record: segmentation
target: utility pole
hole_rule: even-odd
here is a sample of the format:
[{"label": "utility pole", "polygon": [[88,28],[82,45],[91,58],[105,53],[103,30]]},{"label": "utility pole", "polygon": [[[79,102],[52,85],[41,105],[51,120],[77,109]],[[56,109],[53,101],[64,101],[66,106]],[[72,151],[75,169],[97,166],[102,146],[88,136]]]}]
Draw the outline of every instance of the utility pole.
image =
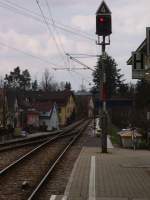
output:
[{"label": "utility pole", "polygon": [[[105,49],[106,49],[106,45],[110,45],[110,34],[112,33],[111,22],[111,12],[110,10],[104,1],[102,1],[102,2],[98,9],[96,13],[96,33],[98,36],[98,38],[97,45],[101,45],[102,47],[102,54],[101,52],[102,60],[102,80],[99,81],[102,83],[101,86],[100,100],[102,100],[102,110],[101,115],[99,121],[101,121],[102,133],[101,144],[102,142],[102,153],[107,153],[107,109],[106,105],[107,95],[107,91],[106,86],[107,88],[106,77],[105,62],[106,58],[106,54]],[[108,42],[106,42],[106,37],[108,37]],[[102,37],[102,42],[101,40]],[[99,114],[100,116],[100,111]]]}]

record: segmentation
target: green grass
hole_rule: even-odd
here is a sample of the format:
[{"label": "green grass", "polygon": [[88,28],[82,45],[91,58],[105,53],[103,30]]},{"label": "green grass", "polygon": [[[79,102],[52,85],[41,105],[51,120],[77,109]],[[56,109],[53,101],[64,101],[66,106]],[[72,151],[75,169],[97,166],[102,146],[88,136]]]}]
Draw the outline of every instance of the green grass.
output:
[{"label": "green grass", "polygon": [[108,128],[108,133],[110,136],[110,137],[112,144],[115,144],[120,145],[120,137],[117,133],[118,131],[117,127],[113,126],[115,125],[110,125]]}]

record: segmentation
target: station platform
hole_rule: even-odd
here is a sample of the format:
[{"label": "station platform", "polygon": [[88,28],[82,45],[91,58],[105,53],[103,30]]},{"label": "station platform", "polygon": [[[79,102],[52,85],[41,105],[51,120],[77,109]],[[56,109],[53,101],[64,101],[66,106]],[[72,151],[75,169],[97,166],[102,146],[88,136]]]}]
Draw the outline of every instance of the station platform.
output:
[{"label": "station platform", "polygon": [[102,154],[100,148],[96,142],[97,140],[96,136],[93,135],[93,137],[90,137],[90,141],[83,147],[73,169],[64,194],[60,196],[54,195],[50,196],[50,200],[150,200],[150,151],[140,150],[134,150],[115,148],[114,149],[108,136],[108,154]]},{"label": "station platform", "polygon": [[11,139],[5,141],[5,140],[1,142],[0,141],[0,146],[4,144],[7,144],[19,142],[31,140],[37,138],[42,138],[47,137],[52,135],[56,135],[54,134],[61,132],[59,133],[63,132],[60,130],[59,131],[47,132],[40,132],[29,134],[25,135],[27,136],[18,137]]},{"label": "station platform", "polygon": [[80,123],[80,121],[83,121],[81,120],[79,121],[78,121],[70,125],[58,130],[53,131],[39,132],[27,134],[23,136],[24,135],[20,136],[19,136],[15,138],[7,140],[3,139],[5,140],[0,141],[0,146],[4,145],[5,143],[6,145],[9,144],[19,142],[31,140],[48,137],[51,136],[61,133],[64,131],[66,131],[72,127]]}]

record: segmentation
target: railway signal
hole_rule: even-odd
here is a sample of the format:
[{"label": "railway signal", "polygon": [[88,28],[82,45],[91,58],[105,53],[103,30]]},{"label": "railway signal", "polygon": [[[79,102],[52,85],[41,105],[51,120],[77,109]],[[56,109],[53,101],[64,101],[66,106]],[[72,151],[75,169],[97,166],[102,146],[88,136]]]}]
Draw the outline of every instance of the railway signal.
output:
[{"label": "railway signal", "polygon": [[[101,45],[102,47],[102,78],[101,83],[102,81],[101,93],[102,107],[102,111],[99,122],[100,121],[101,122],[100,126],[102,127],[102,138],[101,136],[102,142],[102,153],[107,153],[107,112],[106,107],[107,93],[106,84],[107,86],[106,79],[106,74],[105,63],[106,55],[105,51],[106,45],[110,45],[110,40],[110,36],[112,32],[111,13],[110,9],[108,7],[104,1],[102,1],[102,2],[98,9],[96,13],[96,33],[98,36],[98,40],[97,45]],[[108,37],[109,38],[109,42],[106,42],[106,37]],[[102,42],[100,41],[101,39],[102,37]],[[99,113],[100,115],[100,112]]]},{"label": "railway signal", "polygon": [[111,17],[111,12],[105,2],[103,1],[98,9],[96,13],[96,34],[99,36],[107,36],[111,34],[112,32]]}]

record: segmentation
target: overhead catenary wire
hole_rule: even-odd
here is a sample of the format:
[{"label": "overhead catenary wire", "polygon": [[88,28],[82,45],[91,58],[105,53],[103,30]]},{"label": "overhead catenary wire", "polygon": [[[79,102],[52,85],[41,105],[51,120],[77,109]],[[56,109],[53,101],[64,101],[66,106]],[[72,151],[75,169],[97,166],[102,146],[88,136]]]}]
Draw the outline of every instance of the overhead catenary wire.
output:
[{"label": "overhead catenary wire", "polygon": [[94,69],[93,69],[87,65],[77,59],[73,57],[68,53],[66,55],[72,60],[83,66],[88,69],[92,71],[94,71]]},{"label": "overhead catenary wire", "polygon": [[64,68],[53,68],[55,71],[60,70],[65,70],[69,71],[74,70],[86,70],[88,68],[73,68],[68,67]]},{"label": "overhead catenary wire", "polygon": [[0,45],[13,50],[18,52],[27,56],[29,56],[35,59],[37,59],[49,65],[53,65],[52,69],[54,70],[54,67],[63,67],[54,63],[50,62],[49,61],[37,56],[32,54],[19,49],[15,47],[13,47],[4,43],[0,42]]},{"label": "overhead catenary wire", "polygon": [[38,6],[44,21],[48,29],[50,36],[52,36],[52,37],[54,41],[59,54],[60,54],[60,58],[61,56],[64,61],[64,67],[66,65],[66,61],[64,55],[65,57],[65,54],[63,55],[59,46],[59,44],[58,44],[56,39],[54,35],[52,30],[49,25],[46,18],[45,17],[44,13],[40,5],[39,0],[35,0]]},{"label": "overhead catenary wire", "polygon": [[[33,14],[30,14],[34,11],[32,11],[29,13],[23,12],[21,10],[22,7],[22,10],[27,10],[28,12],[31,11],[21,6],[18,6],[18,4],[13,3],[7,0],[4,1],[6,2],[1,4],[4,6],[5,4],[5,8],[12,10],[15,12],[19,12],[21,14],[26,16],[27,14],[27,16],[36,20],[39,22],[39,20],[42,24],[43,22],[43,21],[40,16],[40,15],[34,12],[34,16]],[[25,55],[33,57],[42,61],[43,62],[48,63],[46,64],[50,64],[56,67],[57,67],[59,66],[55,64],[51,62],[50,62],[38,57],[39,56],[36,56],[18,49],[14,47],[11,47],[11,49],[15,49],[13,50],[18,51],[21,53],[25,54]],[[50,24],[52,24],[52,20],[47,18],[48,17],[44,17],[47,19],[47,23]],[[59,27],[60,29],[62,28],[57,25],[59,24],[56,24],[56,23],[53,19],[53,24],[55,23],[55,28],[56,26],[58,30]],[[5,3],[7,2],[11,3],[9,5]],[[76,31],[75,35],[79,34]],[[85,37],[87,36],[80,35],[82,38],[82,36]],[[15,7],[11,5],[15,5],[17,7]],[[95,39],[91,39],[93,38],[90,39],[95,41]],[[20,9],[20,10],[17,9],[21,8]],[[9,47],[10,49],[10,45]],[[67,32],[67,29],[66,30]]]},{"label": "overhead catenary wire", "polygon": [[90,67],[86,64],[80,61],[74,57],[73,57],[68,53],[65,54],[69,57],[67,58],[71,58],[69,59],[83,66],[85,68],[71,68],[70,66],[65,68],[53,68],[56,70],[73,70],[73,69],[77,70],[81,70],[81,69],[85,70],[89,69],[87,70],[96,71]]},{"label": "overhead catenary wire", "polygon": [[99,57],[99,55],[95,55],[93,54],[92,56],[92,54],[78,53],[74,54],[76,53],[71,54],[73,53],[68,54],[72,56],[75,58],[94,58]]},{"label": "overhead catenary wire", "polygon": [[52,22],[52,26],[53,26],[55,32],[56,32],[58,39],[59,42],[61,47],[64,54],[66,54],[65,49],[63,44],[59,33],[55,25],[55,21],[53,17],[52,13],[51,9],[52,10],[50,5],[49,4],[48,0],[45,0],[46,5],[48,9],[49,17],[49,18]]},{"label": "overhead catenary wire", "polygon": [[[12,11],[16,13],[14,14],[19,14],[37,21],[41,23],[43,23],[43,20],[42,20],[40,15],[32,10],[25,8],[24,7],[17,4],[13,2],[8,1],[10,0],[5,0],[5,2],[1,2],[0,0],[0,7],[4,8],[5,9],[11,10]],[[87,39],[91,41],[95,41],[95,39],[91,37],[94,37],[90,35],[89,34],[77,29],[78,28],[75,28],[62,24],[59,22],[59,23],[55,21],[55,26],[56,28],[69,33],[72,34],[77,37],[81,37],[85,39]],[[53,22],[52,21],[48,21],[48,22],[51,26]],[[47,17],[46,19],[48,20]]]}]

